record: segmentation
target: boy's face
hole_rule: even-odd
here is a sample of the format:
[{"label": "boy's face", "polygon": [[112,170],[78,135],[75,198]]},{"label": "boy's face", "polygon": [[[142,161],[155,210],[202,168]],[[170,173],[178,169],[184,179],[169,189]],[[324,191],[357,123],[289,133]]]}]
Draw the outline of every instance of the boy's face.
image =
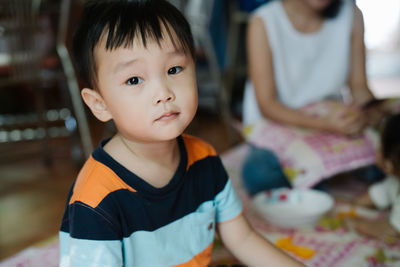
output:
[{"label": "boy's face", "polygon": [[[112,50],[105,50],[105,37],[100,41],[94,52],[97,70],[97,82],[99,94],[104,105],[104,112],[98,116],[95,111],[91,108],[97,118],[103,121],[113,119],[116,126],[121,134],[133,141],[150,142],[170,140],[180,135],[192,120],[197,110],[197,90],[194,61],[191,56],[175,48],[167,34],[165,34],[166,38],[160,41],[160,45],[156,42],[147,39],[146,49],[140,40],[135,40],[132,46],[126,48],[122,47]],[[82,93],[84,99],[86,94]]]}]

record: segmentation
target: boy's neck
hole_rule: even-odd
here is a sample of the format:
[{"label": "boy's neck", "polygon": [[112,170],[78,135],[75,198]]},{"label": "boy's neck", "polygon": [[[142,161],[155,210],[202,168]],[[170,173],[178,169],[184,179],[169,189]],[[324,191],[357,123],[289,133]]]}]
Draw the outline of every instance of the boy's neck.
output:
[{"label": "boy's neck", "polygon": [[163,187],[171,180],[180,162],[180,152],[178,143],[176,139],[163,142],[151,143],[140,143],[131,141],[123,137],[121,134],[117,134],[105,145],[104,150],[112,156],[117,161],[126,168],[150,184],[155,187]]},{"label": "boy's neck", "polygon": [[155,143],[141,143],[133,142],[127,139],[118,133],[116,136],[120,141],[122,145],[125,149],[131,153],[134,158],[141,159],[139,158],[157,161],[161,160],[162,162],[170,157],[174,157],[175,148],[178,148],[178,144],[176,139]]}]

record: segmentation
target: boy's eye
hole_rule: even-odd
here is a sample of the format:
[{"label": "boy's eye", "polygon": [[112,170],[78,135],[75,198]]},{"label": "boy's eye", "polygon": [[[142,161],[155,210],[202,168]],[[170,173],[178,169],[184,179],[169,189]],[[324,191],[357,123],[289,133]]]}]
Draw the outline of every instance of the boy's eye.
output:
[{"label": "boy's eye", "polygon": [[141,83],[144,81],[141,78],[137,77],[132,77],[128,79],[125,83],[128,85],[136,85]]},{"label": "boy's eye", "polygon": [[176,67],[173,67],[168,70],[168,74],[173,75],[178,73],[182,71],[183,68],[179,66],[174,66]]}]

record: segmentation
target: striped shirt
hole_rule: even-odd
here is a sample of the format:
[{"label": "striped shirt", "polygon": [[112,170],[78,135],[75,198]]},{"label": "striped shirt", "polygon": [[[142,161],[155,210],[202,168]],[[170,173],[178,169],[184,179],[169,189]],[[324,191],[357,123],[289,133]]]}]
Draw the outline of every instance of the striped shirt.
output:
[{"label": "striped shirt", "polygon": [[179,165],[171,181],[163,188],[155,188],[122,166],[103,150],[105,140],[92,154],[83,167],[73,185],[69,195],[59,235],[60,239],[60,266],[136,266],[207,266],[210,261],[216,223],[229,221],[240,215],[242,207],[219,157],[211,146],[198,138],[183,134],[178,140],[181,157]]}]

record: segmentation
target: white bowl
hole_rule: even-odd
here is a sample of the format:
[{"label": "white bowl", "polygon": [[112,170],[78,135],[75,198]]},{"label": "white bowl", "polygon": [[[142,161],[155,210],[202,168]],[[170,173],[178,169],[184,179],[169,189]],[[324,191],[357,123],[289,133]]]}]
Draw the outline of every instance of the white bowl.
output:
[{"label": "white bowl", "polygon": [[264,218],[272,224],[285,228],[296,228],[315,225],[321,217],[333,207],[334,201],[330,195],[321,191],[310,189],[296,189],[280,188],[256,194],[253,199],[253,204],[256,211]]}]

